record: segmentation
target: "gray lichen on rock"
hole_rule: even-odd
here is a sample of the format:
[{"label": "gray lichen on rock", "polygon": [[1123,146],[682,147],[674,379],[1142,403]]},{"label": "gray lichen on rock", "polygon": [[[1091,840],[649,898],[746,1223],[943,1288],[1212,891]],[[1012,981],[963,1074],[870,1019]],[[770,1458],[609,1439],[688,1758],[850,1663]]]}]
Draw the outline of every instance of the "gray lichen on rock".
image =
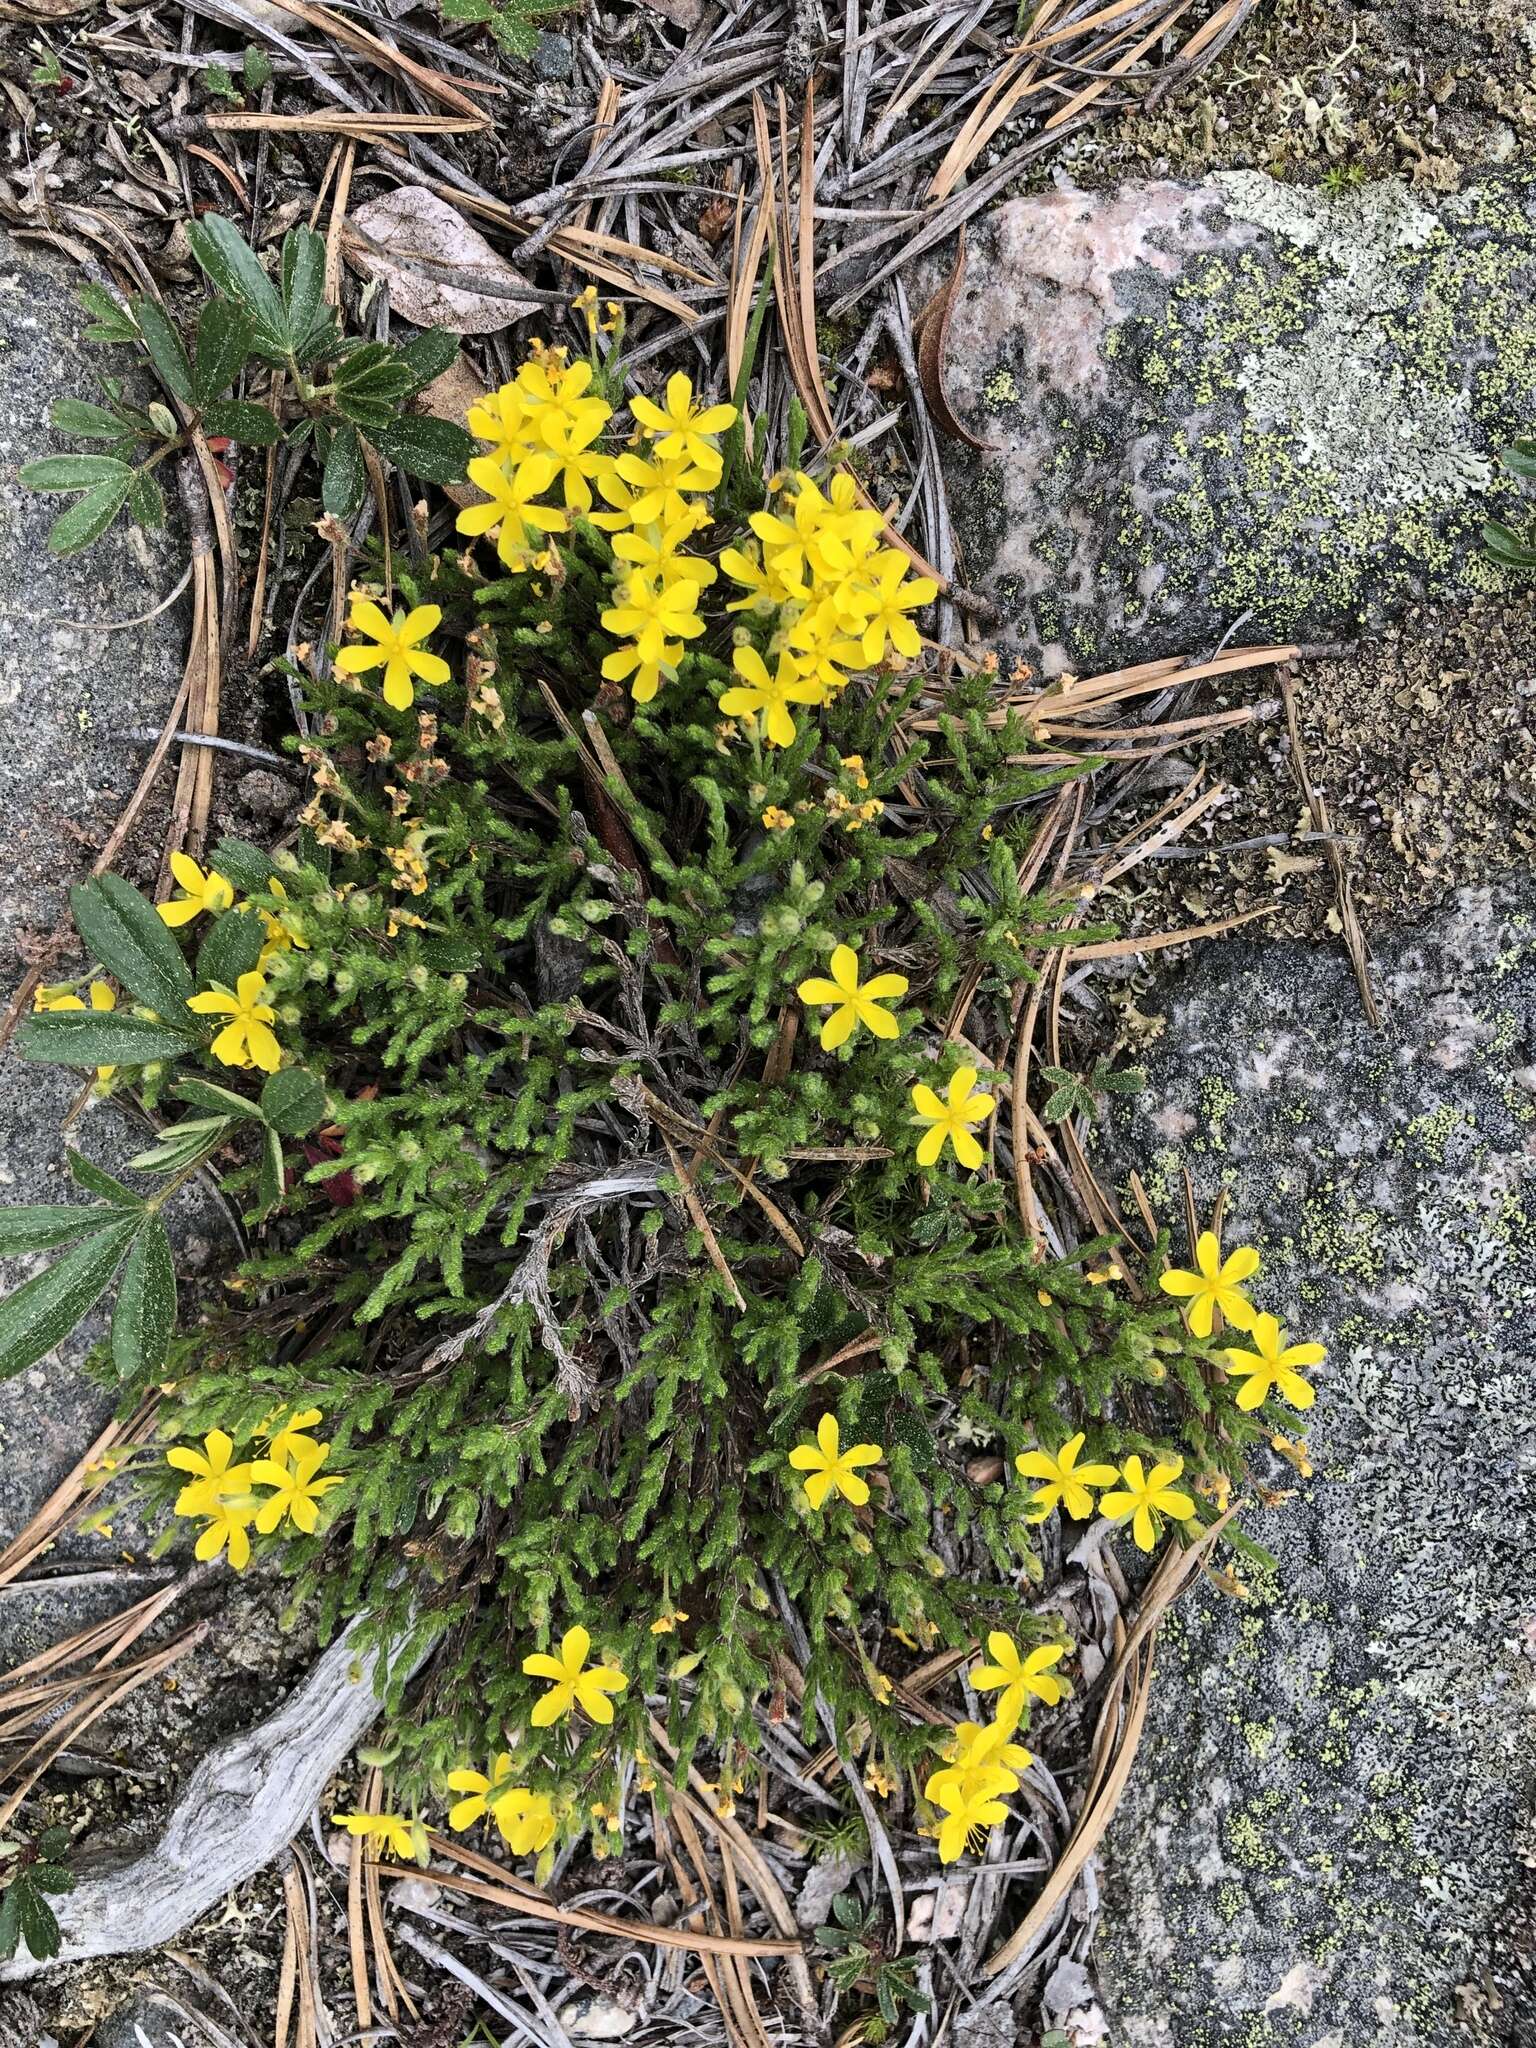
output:
[{"label": "gray lichen on rock", "polygon": [[[1304,1483],[1277,1457],[1268,1480],[1290,1497],[1248,1524],[1280,1563],[1245,1603],[1205,1591],[1170,1626],[1147,1737],[1127,1803],[1110,1834],[1106,1926],[1098,1952],[1119,2048],[1436,2047],[1461,2039],[1530,2044],[1536,1989],[1510,1920],[1536,1854],[1528,1795],[1536,1748],[1536,1471],[1530,1416],[1536,1383],[1536,883],[1466,891],[1417,931],[1383,942],[1378,963],[1390,1018],[1383,1037],[1368,1030],[1345,961],[1297,946],[1211,949],[1175,995],[1123,1142],[1126,1159],[1156,1157],[1166,1193],[1187,1164],[1205,1207],[1226,1188],[1229,1243],[1255,1241],[1264,1256],[1257,1296],[1295,1332],[1330,1347],[1307,1428],[1318,1475]],[[1201,1095],[1210,1081],[1221,1091],[1219,1134]]]},{"label": "gray lichen on rock", "polygon": [[952,455],[971,579],[997,597],[1014,636],[1052,671],[1097,667],[1213,643],[1245,612],[1244,638],[1332,638],[1420,596],[1484,590],[1498,577],[1476,546],[1482,522],[1511,492],[1495,453],[1536,414],[1536,181],[1501,177],[1431,200],[1392,180],[1331,191],[1283,185],[1262,173],[1235,170],[1194,185],[1144,184],[1101,195],[1062,191],[1010,201],[985,221],[951,328],[949,382],[958,407],[993,446],[988,456]]}]

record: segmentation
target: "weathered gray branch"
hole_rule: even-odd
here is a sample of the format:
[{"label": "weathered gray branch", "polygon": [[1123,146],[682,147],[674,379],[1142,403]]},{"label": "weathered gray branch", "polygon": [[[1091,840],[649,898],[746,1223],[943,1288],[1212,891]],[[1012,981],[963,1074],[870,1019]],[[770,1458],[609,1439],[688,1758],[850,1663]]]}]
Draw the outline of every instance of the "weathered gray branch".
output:
[{"label": "weathered gray branch", "polygon": [[[270,1863],[302,1828],[329,1778],[375,1720],[382,1706],[375,1689],[378,1656],[353,1649],[351,1628],[322,1657],[275,1715],[207,1756],[197,1767],[155,1846],[125,1865],[82,1875],[75,1891],[54,1900],[63,1941],[57,1963],[149,1949],[172,1939],[231,1890]],[[0,1982],[19,1982],[49,1967],[22,1953],[0,1966]]]}]

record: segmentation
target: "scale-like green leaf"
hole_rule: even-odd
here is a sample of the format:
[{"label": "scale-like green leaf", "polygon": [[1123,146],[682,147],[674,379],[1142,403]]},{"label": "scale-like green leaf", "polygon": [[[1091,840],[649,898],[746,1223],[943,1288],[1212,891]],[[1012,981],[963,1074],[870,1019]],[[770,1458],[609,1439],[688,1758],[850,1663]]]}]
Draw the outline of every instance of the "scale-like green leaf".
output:
[{"label": "scale-like green leaf", "polygon": [[261,1113],[269,1125],[286,1136],[297,1137],[305,1135],[317,1123],[324,1112],[326,1099],[324,1087],[316,1077],[300,1066],[279,1070],[268,1079],[262,1090]]},{"label": "scale-like green leaf", "polygon": [[42,458],[23,465],[18,473],[20,481],[31,489],[43,492],[70,492],[86,490],[101,484],[122,482],[125,488],[133,475],[130,466],[116,458],[104,455],[74,454]]},{"label": "scale-like green leaf", "polygon": [[254,970],[265,939],[265,928],[253,911],[227,911],[215,919],[197,955],[197,980],[204,987],[216,985],[235,991],[240,976]]},{"label": "scale-like green leaf", "polygon": [[146,297],[137,302],[135,310],[143,342],[156,372],[165,388],[182,404],[189,405],[193,402],[193,383],[191,365],[179,333],[169,317],[158,303]]},{"label": "scale-like green leaf", "polygon": [[70,890],[70,905],[78,932],[97,960],[139,1000],[167,1020],[180,1024],[186,1017],[185,1004],[195,987],[178,942],[153,905],[119,875],[106,874]]},{"label": "scale-like green leaf", "polygon": [[195,402],[204,409],[232,385],[249,359],[251,350],[251,323],[241,307],[225,298],[210,298],[198,318],[193,355],[193,385]]},{"label": "scale-like green leaf", "polygon": [[359,438],[355,427],[344,422],[335,429],[322,476],[322,502],[326,512],[346,522],[353,519],[362,505],[366,484],[366,472]]},{"label": "scale-like green leaf", "polygon": [[475,451],[475,442],[465,429],[452,423],[423,416],[407,416],[375,430],[371,437],[380,452],[410,475],[434,483],[445,484],[461,480]]},{"label": "scale-like green leaf", "polygon": [[0,1258],[62,1247],[90,1234],[114,1220],[117,1210],[93,1205],[57,1204],[0,1208]]},{"label": "scale-like green leaf", "polygon": [[63,1258],[0,1302],[0,1378],[12,1377],[48,1354],[89,1312],[106,1291],[141,1226],[140,1214],[125,1214],[68,1252]]},{"label": "scale-like green leaf", "polygon": [[[197,1049],[203,1035],[120,1012],[47,1012],[26,1019],[18,1035],[18,1048],[24,1057],[39,1062],[84,1068],[104,1065],[139,1066],[176,1058]],[[198,1021],[188,1013],[189,1027]]]},{"label": "scale-like green leaf", "polygon": [[121,1380],[157,1379],[161,1375],[175,1323],[177,1298],[173,1257],[165,1225],[158,1213],[151,1215],[129,1251],[123,1269],[111,1325],[111,1348],[114,1367]]}]

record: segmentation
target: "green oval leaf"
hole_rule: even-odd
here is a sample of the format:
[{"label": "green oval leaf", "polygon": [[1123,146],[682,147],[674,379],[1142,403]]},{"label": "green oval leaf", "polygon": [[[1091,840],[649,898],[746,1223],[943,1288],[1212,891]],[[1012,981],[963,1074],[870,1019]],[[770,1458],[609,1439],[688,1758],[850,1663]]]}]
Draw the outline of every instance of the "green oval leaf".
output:
[{"label": "green oval leaf", "polygon": [[162,307],[152,299],[144,298],[136,302],[135,311],[144,344],[156,372],[167,391],[183,405],[190,405],[194,396],[191,367],[179,332]]},{"label": "green oval leaf", "polygon": [[343,422],[334,432],[322,479],[322,502],[326,512],[346,522],[353,519],[362,505],[366,484],[366,472],[358,434],[352,425]]},{"label": "green oval leaf", "polygon": [[115,1210],[79,1204],[21,1206],[0,1210],[0,1258],[57,1248],[91,1234],[113,1220]]},{"label": "green oval leaf", "polygon": [[177,1298],[173,1256],[165,1225],[159,1214],[152,1214],[134,1242],[124,1265],[111,1327],[111,1349],[114,1367],[120,1379],[136,1381],[160,1378],[175,1324]]},{"label": "green oval leaf", "polygon": [[187,1029],[181,1030],[127,1013],[57,1012],[30,1016],[18,1032],[18,1047],[24,1057],[38,1062],[86,1068],[104,1065],[137,1066],[174,1059],[197,1049],[203,1043],[202,1034],[194,1031],[195,1019],[187,1012]]},{"label": "green oval leaf", "polygon": [[265,928],[253,911],[226,911],[214,920],[197,956],[197,977],[201,986],[219,985],[233,992],[240,976],[255,969],[265,938]]},{"label": "green oval leaf", "polygon": [[119,875],[106,874],[71,890],[70,905],[78,931],[98,961],[140,1001],[167,1019],[181,1020],[187,998],[194,992],[194,984],[175,936],[152,904]]},{"label": "green oval leaf", "polygon": [[271,446],[280,439],[281,429],[275,417],[266,407],[249,401],[226,399],[210,403],[204,409],[202,420],[204,432],[209,435],[224,436],[246,445]]},{"label": "green oval leaf", "polygon": [[140,1228],[139,1215],[126,1215],[112,1222],[0,1302],[0,1378],[9,1378],[31,1366],[55,1348],[95,1305],[106,1290]]},{"label": "green oval leaf", "polygon": [[[70,492],[88,489],[99,484],[123,480],[125,488],[133,475],[129,465],[111,456],[75,454],[43,458],[24,465],[19,472],[19,480],[32,489],[44,492]],[[121,433],[122,427],[114,422],[116,432]]]},{"label": "green oval leaf", "polygon": [[325,1112],[326,1091],[317,1077],[301,1067],[290,1067],[273,1074],[264,1085],[261,1097],[261,1112],[269,1125],[286,1136],[301,1137],[311,1130]]},{"label": "green oval leaf", "polygon": [[218,292],[235,301],[248,316],[258,339],[265,347],[283,349],[285,323],[281,299],[260,262],[233,224],[221,216],[211,213],[187,225],[187,240],[194,256]]},{"label": "green oval leaf", "polygon": [[207,302],[198,318],[194,346],[194,396],[197,404],[205,408],[227,390],[243,369],[251,353],[251,325],[242,308],[226,299],[216,298]]},{"label": "green oval leaf", "polygon": [[463,479],[476,444],[465,429],[450,422],[431,418],[410,416],[376,430],[371,437],[379,451],[410,475],[443,485]]},{"label": "green oval leaf", "polygon": [[124,474],[119,478],[99,484],[82,496],[55,521],[48,536],[48,548],[54,554],[64,556],[80,551],[99,537],[112,522],[123,503],[133,480],[132,473],[123,464]]},{"label": "green oval leaf", "polygon": [[125,434],[125,423],[108,410],[91,402],[69,398],[59,398],[52,403],[49,415],[50,422],[57,430],[95,439],[117,440]]}]

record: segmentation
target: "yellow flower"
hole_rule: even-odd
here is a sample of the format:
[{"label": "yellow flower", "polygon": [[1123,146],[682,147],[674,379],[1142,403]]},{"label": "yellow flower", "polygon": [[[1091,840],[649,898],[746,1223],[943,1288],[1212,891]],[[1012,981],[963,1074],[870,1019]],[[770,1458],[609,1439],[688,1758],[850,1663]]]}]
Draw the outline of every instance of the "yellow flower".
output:
[{"label": "yellow flower", "polygon": [[510,1753],[503,1751],[494,1757],[489,1776],[466,1766],[449,1772],[447,1779],[449,1789],[466,1795],[453,1805],[448,1814],[448,1826],[455,1831],[464,1831],[492,1810],[498,1800],[505,1797],[514,1789],[511,1783],[512,1761]]},{"label": "yellow flower", "polygon": [[1075,1519],[1086,1519],[1093,1513],[1093,1499],[1089,1488],[1112,1486],[1119,1476],[1116,1466],[1100,1463],[1076,1464],[1086,1439],[1081,1431],[1066,1442],[1055,1456],[1039,1449],[1019,1454],[1014,1461],[1019,1474],[1045,1482],[1031,1497],[1026,1519],[1042,1522],[1060,1504]]},{"label": "yellow flower", "polygon": [[340,1474],[317,1476],[330,1448],[328,1443],[309,1442],[305,1448],[295,1448],[287,1465],[272,1458],[256,1461],[251,1467],[252,1483],[276,1489],[262,1504],[256,1513],[256,1526],[260,1534],[272,1534],[286,1516],[301,1533],[313,1534],[318,1524],[319,1504],[326,1492],[343,1483]]},{"label": "yellow flower", "polygon": [[698,584],[686,576],[666,583],[652,573],[637,572],[625,578],[615,594],[619,602],[601,613],[601,622],[607,630],[634,643],[642,665],[659,663],[667,644],[694,638],[705,631],[697,612]]},{"label": "yellow flower", "polygon": [[548,1726],[579,1705],[592,1721],[608,1725],[615,1718],[608,1694],[626,1690],[629,1681],[622,1672],[603,1665],[587,1666],[586,1661],[592,1643],[586,1628],[576,1626],[563,1635],[558,1658],[548,1653],[532,1653],[524,1658],[522,1668],[525,1674],[550,1680],[552,1686],[533,1707],[530,1719],[535,1727]]},{"label": "yellow flower", "polygon": [[785,635],[802,673],[822,683],[829,693],[835,693],[846,685],[849,671],[862,665],[860,641],[849,637],[834,605],[825,602],[805,611]]},{"label": "yellow flower", "polygon": [[911,1121],[925,1128],[916,1148],[917,1163],[925,1167],[936,1163],[947,1140],[952,1146],[958,1163],[971,1170],[982,1165],[985,1154],[969,1127],[985,1120],[996,1108],[993,1096],[975,1091],[978,1070],[964,1065],[956,1070],[948,1086],[947,1102],[924,1084],[913,1084],[911,1095],[916,1114]]},{"label": "yellow flower", "polygon": [[267,1073],[275,1073],[281,1062],[281,1048],[270,1028],[276,1013],[265,1001],[266,984],[261,972],[253,970],[239,976],[235,993],[220,985],[187,999],[187,1008],[200,1015],[220,1015],[231,1019],[212,1041],[212,1053],[221,1063],[239,1068],[256,1067]]},{"label": "yellow flower", "polygon": [[[267,935],[258,960],[258,966],[264,969],[269,961],[278,954],[291,950],[309,950],[309,944],[290,914],[275,913],[259,908],[258,913]],[[267,884],[268,891],[282,903],[287,903],[287,892],[280,879],[272,877]]]},{"label": "yellow flower", "polygon": [[593,524],[611,531],[654,524],[666,527],[687,520],[696,525],[707,522],[708,513],[690,501],[690,494],[713,492],[720,480],[719,466],[699,467],[685,455],[649,459],[630,449],[617,457],[611,469],[597,478],[599,490],[613,511],[593,515]]},{"label": "yellow flower", "polygon": [[831,1006],[831,1013],[820,1024],[820,1042],[824,1050],[834,1050],[845,1042],[860,1024],[878,1039],[891,1040],[899,1037],[899,1023],[881,1003],[905,995],[909,986],[907,978],[897,973],[876,974],[866,983],[860,983],[858,954],[854,948],[843,943],[835,947],[829,959],[830,979],[812,976],[797,987],[798,998],[807,1005]]},{"label": "yellow flower", "polygon": [[543,361],[526,361],[517,372],[516,387],[534,433],[546,449],[557,450],[564,436],[573,431],[584,437],[582,445],[594,438],[611,417],[612,409],[602,397],[587,392],[593,376],[592,364],[584,360],[565,366],[562,351],[548,351]]},{"label": "yellow flower", "polygon": [[678,1625],[690,1619],[686,1610],[677,1609],[661,1614],[651,1623],[649,1632],[657,1636],[674,1633]]},{"label": "yellow flower", "polygon": [[491,443],[495,460],[510,466],[538,449],[529,409],[516,383],[503,384],[496,392],[487,394],[466,411],[466,423],[470,432],[480,439]]},{"label": "yellow flower", "polygon": [[206,873],[185,852],[171,854],[170,867],[179,889],[175,897],[157,906],[159,915],[168,926],[177,927],[188,923],[204,912],[216,915],[228,910],[234,902],[235,888],[224,876],[211,869]]},{"label": "yellow flower", "polygon": [[633,643],[625,643],[605,656],[601,665],[601,673],[606,680],[617,681],[631,677],[631,695],[637,703],[649,703],[656,696],[663,680],[675,680],[679,662],[685,650],[682,641],[663,644],[657,659],[650,661],[645,660],[639,647]]},{"label": "yellow flower", "polygon": [[504,1840],[515,1855],[537,1854],[553,1839],[557,1824],[552,1802],[547,1794],[519,1785],[495,1800],[491,1808],[492,1816]]},{"label": "yellow flower", "polygon": [[333,1823],[342,1827],[351,1835],[369,1842],[377,1842],[383,1851],[402,1861],[418,1861],[418,1846],[425,1847],[425,1837],[418,1824],[398,1814],[336,1813],[331,1816]]},{"label": "yellow flower", "polygon": [[721,712],[732,718],[761,717],[761,726],[769,743],[782,748],[794,744],[796,729],[788,707],[792,705],[820,705],[827,696],[823,684],[805,677],[789,652],[780,652],[775,671],[771,677],[759,653],[751,646],[736,647],[732,661],[743,682],[726,690],[718,700]]},{"label": "yellow flower", "polygon": [[408,709],[414,701],[413,676],[435,686],[448,682],[451,673],[446,660],[425,651],[423,644],[441,622],[442,614],[438,605],[418,606],[407,614],[397,609],[389,619],[375,602],[355,599],[348,622],[352,633],[366,635],[374,644],[340,648],[335,658],[337,668],[350,675],[361,675],[383,666],[383,699],[396,710]]},{"label": "yellow flower", "polygon": [[980,1666],[972,1674],[971,1681],[977,1692],[1000,1691],[996,1724],[1010,1732],[1017,1726],[1029,1697],[1034,1696],[1048,1706],[1057,1704],[1064,1694],[1063,1684],[1050,1670],[1066,1654],[1063,1644],[1046,1644],[1022,1655],[1009,1634],[994,1630],[987,1637],[987,1651],[993,1662]]},{"label": "yellow flower", "polygon": [[169,1465],[192,1476],[178,1494],[173,1511],[178,1517],[202,1519],[205,1523],[194,1548],[197,1561],[210,1561],[226,1548],[232,1569],[243,1570],[250,1560],[249,1526],[259,1504],[249,1491],[252,1469],[250,1464],[230,1465],[234,1444],[226,1432],[216,1429],[206,1434],[203,1452],[177,1445],[166,1453]]},{"label": "yellow flower", "polygon": [[936,1804],[952,1792],[965,1790],[967,1779],[974,1781],[977,1772],[1005,1770],[1013,1776],[1016,1790],[1018,1776],[1034,1762],[1031,1752],[1011,1740],[1015,1727],[1000,1719],[984,1725],[966,1721],[959,1723],[948,1751],[948,1765],[931,1775],[924,1787],[924,1796]]},{"label": "yellow flower", "polygon": [[927,577],[905,578],[909,562],[898,550],[888,549],[874,557],[871,602],[862,630],[861,645],[865,663],[872,667],[882,659],[887,642],[902,657],[913,659],[921,652],[921,638],[906,614],[932,603],[938,592],[937,582]]},{"label": "yellow flower", "polygon": [[187,1446],[174,1446],[166,1452],[167,1463],[174,1469],[192,1475],[177,1497],[174,1511],[180,1515],[192,1515],[206,1511],[209,1504],[223,1495],[240,1495],[248,1490],[251,1473],[250,1464],[231,1466],[230,1461],[234,1447],[232,1438],[223,1430],[215,1429],[206,1434],[202,1452]]},{"label": "yellow flower", "polygon": [[968,1847],[980,1848],[990,1827],[1008,1818],[1008,1810],[999,1797],[1015,1790],[1018,1783],[1013,1772],[999,1766],[966,1774],[963,1783],[947,1786],[934,1802],[946,1816],[939,1830],[938,1845],[941,1862],[948,1863],[957,1859]]},{"label": "yellow flower", "polygon": [[725,609],[729,612],[750,610],[762,612],[773,610],[788,601],[792,593],[781,577],[761,562],[761,549],[754,545],[746,551],[730,547],[722,550],[719,559],[721,569],[748,592],[745,596],[728,602]]},{"label": "yellow flower", "polygon": [[617,534],[611,542],[614,554],[635,569],[644,570],[658,575],[668,584],[686,579],[701,587],[711,585],[718,578],[715,565],[701,558],[683,555],[678,551],[695,530],[695,522],[685,519],[665,528],[653,524]]},{"label": "yellow flower", "polygon": [[274,1409],[257,1428],[257,1434],[267,1442],[267,1458],[280,1464],[311,1448],[314,1440],[304,1433],[323,1422],[322,1412],[317,1408],[311,1407],[299,1410]]},{"label": "yellow flower", "polygon": [[486,495],[487,502],[463,508],[456,517],[456,531],[475,537],[495,531],[498,557],[506,568],[520,574],[545,554],[548,535],[566,532],[569,522],[566,511],[532,502],[552,483],[558,467],[555,456],[543,453],[522,459],[510,476],[493,457],[471,459],[467,469],[468,480]]},{"label": "yellow flower", "polygon": [[[601,430],[603,419],[590,416],[578,421],[552,415],[543,422],[542,431],[545,448],[554,456],[567,509],[586,513],[594,502],[590,483],[605,473],[612,459],[591,445]],[[603,401],[587,401],[600,406]]]},{"label": "yellow flower", "polygon": [[761,813],[761,823],[764,828],[771,831],[783,831],[791,829],[795,822],[793,816],[778,806],[770,805]]},{"label": "yellow flower", "polygon": [[1246,1379],[1236,1396],[1238,1407],[1248,1412],[1257,1408],[1276,1390],[1293,1406],[1303,1411],[1313,1405],[1316,1390],[1300,1373],[1298,1368],[1320,1364],[1326,1355],[1324,1346],[1313,1341],[1284,1347],[1284,1329],[1273,1315],[1261,1312],[1253,1322],[1251,1333],[1255,1348],[1252,1352],[1229,1348],[1225,1350],[1228,1372]]},{"label": "yellow flower", "polygon": [[833,1489],[855,1506],[862,1506],[869,1500],[869,1487],[854,1468],[876,1464],[883,1458],[883,1448],[877,1444],[862,1443],[840,1450],[840,1430],[836,1416],[828,1412],[819,1421],[816,1442],[799,1444],[787,1455],[790,1468],[808,1474],[803,1486],[811,1508],[819,1509]]},{"label": "yellow flower", "polygon": [[657,453],[664,459],[684,458],[701,468],[718,467],[723,459],[712,437],[729,428],[737,419],[737,409],[730,404],[696,405],[690,379],[680,371],[668,378],[665,410],[640,393],[631,396],[629,409],[656,446]]},{"label": "yellow flower", "polygon": [[[66,984],[38,987],[34,995],[34,1011],[40,1013],[85,1011],[86,1002]],[[116,994],[108,983],[93,980],[89,988],[89,1007],[93,1012],[102,1013],[116,1010]],[[95,1068],[98,1082],[109,1083],[117,1072],[116,1065],[102,1065]]]},{"label": "yellow flower", "polygon": [[1124,1490],[1106,1493],[1099,1502],[1100,1514],[1115,1524],[1132,1517],[1132,1533],[1139,1548],[1147,1553],[1153,1549],[1158,1533],[1157,1515],[1161,1512],[1181,1521],[1193,1516],[1196,1504],[1189,1495],[1171,1486],[1183,1471],[1182,1458],[1176,1457],[1154,1463],[1150,1474],[1145,1473],[1141,1457],[1131,1454],[1121,1466]]},{"label": "yellow flower", "polygon": [[1197,1271],[1175,1268],[1159,1276],[1161,1290],[1178,1298],[1190,1298],[1189,1329],[1196,1338],[1208,1338],[1212,1332],[1216,1309],[1239,1331],[1251,1331],[1257,1312],[1240,1287],[1258,1271],[1261,1257],[1252,1246],[1237,1247],[1223,1262],[1218,1237],[1208,1230],[1199,1235],[1195,1250]]}]

